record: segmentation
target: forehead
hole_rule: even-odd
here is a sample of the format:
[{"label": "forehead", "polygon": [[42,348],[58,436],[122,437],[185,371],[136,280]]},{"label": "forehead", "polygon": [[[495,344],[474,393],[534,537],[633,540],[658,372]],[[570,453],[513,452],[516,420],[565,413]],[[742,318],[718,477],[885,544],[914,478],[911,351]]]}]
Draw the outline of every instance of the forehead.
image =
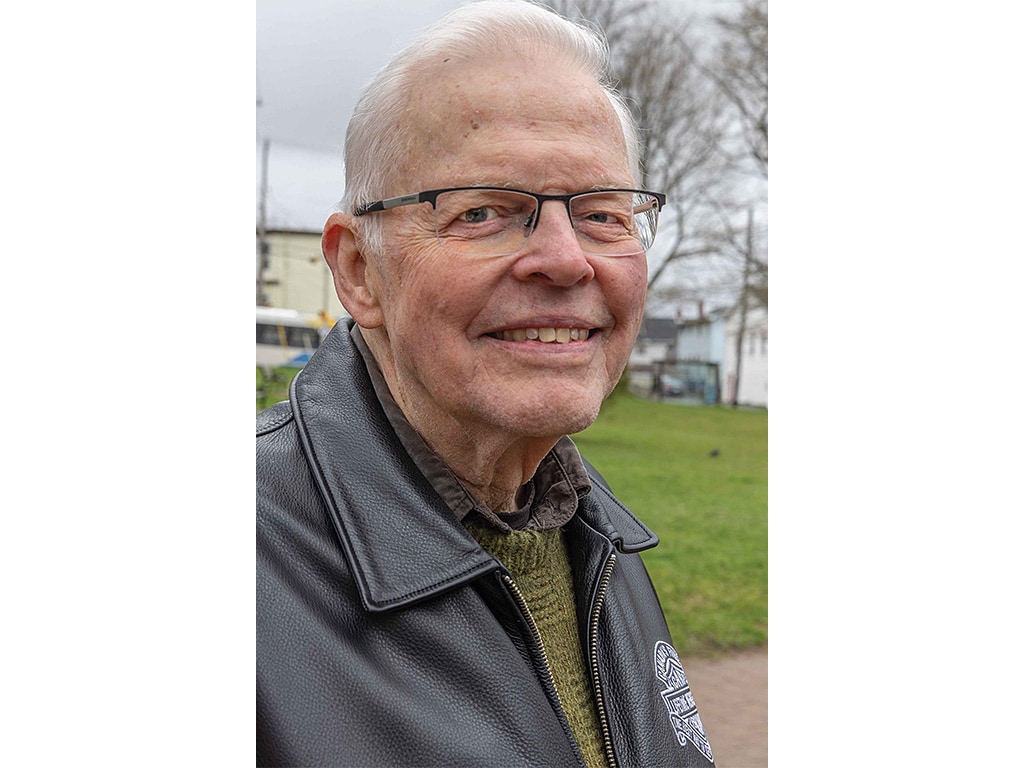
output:
[{"label": "forehead", "polygon": [[411,140],[404,174],[424,188],[470,184],[519,184],[528,188],[562,186],[573,192],[580,187],[631,183],[626,146],[618,116],[597,81],[568,62],[551,56],[530,58],[508,55],[485,59],[439,61],[425,71],[410,101],[406,117]]}]

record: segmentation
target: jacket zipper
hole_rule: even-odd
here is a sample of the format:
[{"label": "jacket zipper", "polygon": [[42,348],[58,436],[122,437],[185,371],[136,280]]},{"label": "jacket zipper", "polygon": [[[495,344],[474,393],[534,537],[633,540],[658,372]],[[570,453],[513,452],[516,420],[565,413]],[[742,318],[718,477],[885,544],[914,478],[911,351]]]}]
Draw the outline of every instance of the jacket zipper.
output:
[{"label": "jacket zipper", "polygon": [[602,734],[606,757],[610,768],[616,768],[617,763],[612,745],[609,725],[598,668],[597,638],[599,617],[607,594],[610,578],[616,562],[616,555],[611,553],[602,573],[599,583],[590,623],[590,652],[591,674],[595,695],[595,701]]},{"label": "jacket zipper", "polygon": [[[545,682],[554,696],[554,700],[559,704],[561,710],[561,704],[555,687],[549,659],[540,634],[538,626],[530,611],[526,601],[520,589],[510,575],[502,573],[502,579],[512,594],[528,624],[531,633],[540,655],[545,678]],[[579,759],[580,765],[586,765],[574,737],[571,740]],[[567,733],[571,735],[571,728],[566,720],[564,727],[568,729]]]}]

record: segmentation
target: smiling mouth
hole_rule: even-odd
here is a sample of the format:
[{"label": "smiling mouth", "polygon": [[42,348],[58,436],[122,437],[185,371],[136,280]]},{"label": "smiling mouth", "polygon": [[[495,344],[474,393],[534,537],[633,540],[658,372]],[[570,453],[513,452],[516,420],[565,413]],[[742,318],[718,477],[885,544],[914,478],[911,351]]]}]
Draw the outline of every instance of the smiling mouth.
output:
[{"label": "smiling mouth", "polygon": [[586,341],[590,336],[593,330],[585,328],[560,328],[545,327],[541,328],[523,328],[501,331],[487,335],[500,340],[517,342],[534,341],[544,343],[550,343],[565,344],[580,341]]}]

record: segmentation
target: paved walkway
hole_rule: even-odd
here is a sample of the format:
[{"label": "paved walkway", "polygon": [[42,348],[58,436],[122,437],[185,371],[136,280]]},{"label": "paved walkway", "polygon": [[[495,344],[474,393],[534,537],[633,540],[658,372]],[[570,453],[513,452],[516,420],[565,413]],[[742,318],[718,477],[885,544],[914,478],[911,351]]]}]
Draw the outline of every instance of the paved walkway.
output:
[{"label": "paved walkway", "polygon": [[683,658],[684,669],[713,752],[716,768],[768,768],[768,652],[766,648],[735,653],[716,659]]}]

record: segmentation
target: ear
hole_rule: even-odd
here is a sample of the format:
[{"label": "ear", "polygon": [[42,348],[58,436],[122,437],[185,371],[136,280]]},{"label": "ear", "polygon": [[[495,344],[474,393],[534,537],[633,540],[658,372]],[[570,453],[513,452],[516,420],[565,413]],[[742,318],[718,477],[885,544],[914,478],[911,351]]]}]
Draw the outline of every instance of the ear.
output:
[{"label": "ear", "polygon": [[375,286],[368,281],[368,266],[364,256],[358,248],[353,230],[353,219],[349,214],[337,213],[331,215],[325,224],[322,237],[322,250],[326,261],[332,273],[336,292],[342,304],[362,328],[375,328],[383,324],[383,317]]}]

